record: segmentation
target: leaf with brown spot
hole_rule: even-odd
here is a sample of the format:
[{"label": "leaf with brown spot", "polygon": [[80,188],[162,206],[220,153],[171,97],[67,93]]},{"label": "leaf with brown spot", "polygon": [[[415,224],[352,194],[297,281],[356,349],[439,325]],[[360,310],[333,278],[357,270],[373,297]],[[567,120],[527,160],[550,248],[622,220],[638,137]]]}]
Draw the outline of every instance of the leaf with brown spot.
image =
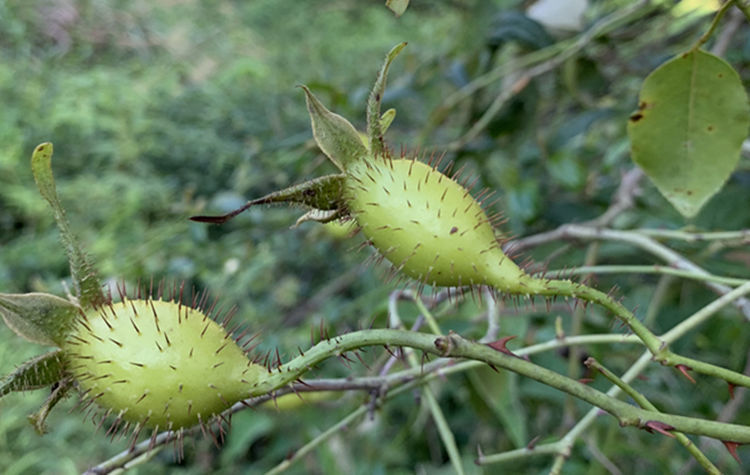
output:
[{"label": "leaf with brown spot", "polygon": [[640,166],[670,203],[685,217],[695,216],[707,201],[719,191],[737,165],[743,140],[747,137],[750,120],[747,96],[739,76],[729,64],[712,54],[698,50],[679,55],[653,71],[645,80],[641,90],[638,110],[630,118],[627,123],[633,161]]}]

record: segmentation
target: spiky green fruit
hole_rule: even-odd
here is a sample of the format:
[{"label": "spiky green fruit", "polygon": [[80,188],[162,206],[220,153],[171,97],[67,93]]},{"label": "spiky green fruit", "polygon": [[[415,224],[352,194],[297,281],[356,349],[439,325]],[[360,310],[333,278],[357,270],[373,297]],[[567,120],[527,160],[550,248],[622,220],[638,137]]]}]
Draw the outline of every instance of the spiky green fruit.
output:
[{"label": "spiky green fruit", "polygon": [[415,159],[376,158],[368,161],[362,161],[350,167],[347,194],[348,205],[364,234],[376,249],[400,271],[413,278],[431,285],[448,286],[479,285],[493,285],[503,290],[525,292],[523,288],[530,279],[516,264],[503,253],[491,223],[482,207],[463,186],[431,166]]},{"label": "spiky green fruit", "polygon": [[[521,270],[503,251],[488,216],[466,188],[435,168],[414,159],[392,159],[383,135],[393,120],[396,111],[390,110],[381,116],[380,108],[390,64],[407,43],[397,45],[387,54],[368,99],[367,110],[367,137],[362,139],[352,124],[341,116],[328,110],[308,88],[303,86],[315,141],[323,153],[344,173],[327,177],[321,184],[313,180],[269,195],[276,202],[302,203],[314,208],[298,221],[315,220],[325,222],[341,217],[353,217],[369,241],[398,271],[425,284],[452,287],[488,285],[504,292],[519,294],[537,294],[545,291],[544,281],[533,278]],[[264,197],[223,216],[198,216],[191,218],[197,221],[220,223],[232,218],[252,205],[264,202]]]},{"label": "spiky green fruit", "polygon": [[201,311],[176,302],[148,299],[125,299],[121,302],[83,312],[63,347],[70,368],[86,400],[94,401],[108,413],[137,426],[176,430],[207,422],[233,404],[247,397],[250,389],[268,370],[252,362],[225,329]]}]

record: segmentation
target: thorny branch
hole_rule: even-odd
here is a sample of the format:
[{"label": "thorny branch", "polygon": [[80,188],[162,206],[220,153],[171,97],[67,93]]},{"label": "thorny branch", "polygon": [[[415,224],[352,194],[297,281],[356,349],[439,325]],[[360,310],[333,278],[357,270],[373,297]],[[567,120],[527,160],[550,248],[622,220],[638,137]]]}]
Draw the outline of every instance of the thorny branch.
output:
[{"label": "thorny branch", "polygon": [[[611,205],[601,216],[583,225],[565,225],[553,231],[510,242],[507,246],[516,251],[558,240],[573,239],[612,239],[634,244],[665,260],[674,267],[700,275],[708,273],[669,248],[650,238],[632,231],[619,231],[595,226],[609,224],[620,214],[633,206],[642,174],[639,169],[634,169],[625,174]],[[384,367],[378,376],[337,379],[318,379],[289,385],[262,396],[249,399],[232,407],[228,413],[235,413],[249,407],[254,407],[286,394],[319,391],[341,391],[362,390],[371,392],[373,397],[366,412],[371,413],[378,398],[386,399],[398,393],[401,389],[416,384],[422,384],[439,370],[443,375],[482,365],[477,361],[458,363],[449,358],[438,358],[422,366],[394,373],[389,372],[396,358],[391,357],[391,362]],[[105,474],[138,463],[139,459],[185,435],[169,432],[165,432],[158,435],[153,441],[147,440],[90,469],[86,474]],[[640,343],[633,336],[613,335],[585,335],[578,337],[568,337],[518,350],[515,354],[522,355],[570,345],[612,341]],[[648,351],[642,358],[642,365],[634,364],[629,374],[622,378],[627,381],[640,371],[649,359]],[[707,285],[723,295],[729,293],[732,288],[707,281]],[[448,292],[438,292],[428,304],[431,308],[447,298]],[[412,295],[400,291],[392,294],[391,299],[412,299]],[[557,453],[571,439],[563,439],[549,453]],[[593,416],[582,419],[577,426],[585,427],[593,421]],[[732,302],[742,309],[746,308],[746,299],[737,299]],[[680,335],[673,331],[665,335],[667,341],[673,341]],[[482,463],[490,463],[496,459],[487,456]],[[527,453],[548,453],[540,445],[540,450]],[[383,388],[395,388],[387,395]],[[488,334],[493,334],[497,329],[488,328]],[[568,435],[575,436],[580,432],[573,431]],[[414,324],[421,325],[421,319]],[[596,407],[590,414],[596,414]]]},{"label": "thorny branch", "polygon": [[[616,217],[633,206],[643,172],[637,167],[625,174],[610,206],[599,218],[580,224],[569,224],[552,231],[509,242],[505,248],[516,252],[550,242],[565,240],[613,240],[632,244],[665,261],[669,266],[699,275],[710,275],[705,270],[656,240],[633,231],[609,229]],[[396,360],[392,356],[378,376],[340,379],[325,379],[309,380],[304,383],[294,383],[259,397],[252,398],[235,405],[227,412],[232,413],[262,404],[282,395],[293,392],[365,390],[374,393],[373,401],[386,398],[415,385],[422,385],[440,370],[444,374],[482,365],[479,361],[459,362],[450,358],[442,357],[422,366],[394,373],[389,372]],[[168,432],[160,433],[153,441],[147,440],[95,467],[90,468],[87,474],[105,474],[137,464],[137,460],[184,435]],[[510,89],[501,93],[486,114],[490,118],[507,99],[523,88],[530,78],[557,67],[563,56],[524,71]],[[637,339],[631,336],[611,335],[584,335],[535,345],[539,349],[549,349],[570,344],[616,341],[638,343]],[[520,456],[546,453],[559,455],[565,451],[566,445],[580,433],[574,430],[557,444],[548,444],[525,450]],[[459,148],[481,131],[485,124],[481,119],[466,135],[453,144],[451,148]],[[623,380],[627,381],[636,375],[648,361],[648,352],[632,366]],[[732,302],[750,321],[750,301],[740,297]],[[724,297],[734,289],[725,285],[709,281],[704,284]],[[715,50],[722,50],[731,35],[728,27],[717,43]],[[487,335],[496,335],[497,328],[493,326],[492,311],[488,310],[489,327]],[[584,428],[599,410],[595,408],[578,425]],[[533,346],[515,352],[520,355],[533,352]],[[397,387],[390,395],[385,395],[382,388]],[[737,404],[729,404],[725,412],[736,410]],[[411,330],[417,331],[423,321],[419,319]],[[590,34],[581,38],[582,44],[594,37]],[[482,457],[484,463],[490,462],[490,457]],[[723,414],[719,421],[727,420],[727,415]],[[671,332],[676,339],[676,332],[674,328]],[[638,2],[642,6],[648,2]],[[609,396],[617,392],[610,391]]]},{"label": "thorny branch", "polygon": [[[232,414],[249,407],[253,407],[288,393],[327,390],[333,391],[354,390],[376,390],[383,387],[395,387],[382,398],[387,399],[405,390],[421,384],[433,378],[439,370],[443,376],[483,365],[481,360],[459,362],[447,357],[454,353],[461,355],[453,346],[442,343],[436,348],[445,355],[418,368],[412,368],[396,373],[374,377],[309,380],[303,383],[293,383],[258,397],[252,398],[234,405],[227,413]],[[147,440],[136,445],[89,470],[87,474],[104,474],[133,465],[143,456],[183,436],[183,433],[164,432],[155,437],[153,441]],[[560,337],[547,342],[516,350],[515,355],[521,357],[570,345],[598,343],[641,343],[632,335],[614,335],[587,335],[576,337]],[[704,320],[742,293],[750,291],[750,283],[731,292],[731,294],[716,300],[661,337],[668,343],[676,340],[696,324]],[[560,453],[594,420],[600,409],[598,404],[577,425],[566,437],[554,444],[554,450],[550,451],[541,446],[539,453]],[[637,376],[650,361],[651,353],[647,351],[630,369],[622,378],[626,382]],[[488,457],[482,459],[482,463],[490,463],[506,459],[504,457]],[[548,377],[568,379],[554,373],[543,370]],[[618,392],[616,388],[607,393],[606,397],[615,397]],[[449,339],[448,341],[460,342],[464,346],[469,343],[464,340]],[[428,345],[423,347],[423,351],[431,351],[435,349]],[[419,334],[426,338],[430,335]],[[684,417],[681,422],[688,422]],[[515,361],[512,356],[510,361]]]}]

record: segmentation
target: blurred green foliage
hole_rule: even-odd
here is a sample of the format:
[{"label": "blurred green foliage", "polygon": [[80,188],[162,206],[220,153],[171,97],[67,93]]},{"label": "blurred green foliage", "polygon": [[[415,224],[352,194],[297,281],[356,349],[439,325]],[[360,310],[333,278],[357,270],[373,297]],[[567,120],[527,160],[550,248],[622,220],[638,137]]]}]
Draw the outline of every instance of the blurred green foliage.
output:
[{"label": "blurred green foliage", "polygon": [[[255,209],[220,227],[188,222],[190,214],[227,212],[251,198],[333,170],[313,145],[300,83],[308,84],[336,113],[363,120],[366,95],[384,53],[401,40],[410,43],[392,69],[384,105],[399,111],[389,133],[391,145],[433,152],[465,133],[509,82],[497,80],[455,108],[449,118],[423,134],[426,121],[452,92],[501,64],[559,41],[556,34],[523,16],[520,0],[447,0],[413,3],[398,20],[377,0],[362,2],[312,0],[197,1],[0,0],[0,288],[5,292],[47,291],[61,296],[69,273],[52,218],[33,184],[28,160],[33,147],[43,141],[55,142],[54,168],[61,197],[74,229],[86,245],[105,280],[135,283],[164,279],[210,290],[224,302],[241,308],[237,318],[262,335],[261,351],[279,348],[283,359],[308,346],[310,331],[324,321],[331,334],[385,322],[387,296],[395,285],[383,282],[384,266],[361,264],[372,252],[360,249],[360,237],[340,240],[313,222],[288,230],[300,212],[280,208]],[[606,209],[624,171],[630,167],[624,122],[636,105],[639,84],[650,70],[694,41],[709,21],[706,16],[673,17],[667,5],[594,41],[552,73],[538,77],[507,103],[478,137],[447,156],[497,194],[511,234],[524,235],[595,217]],[[512,449],[538,435],[545,439],[565,433],[560,407],[570,403],[576,415],[589,409],[538,383],[505,376],[493,386],[477,384],[485,375],[452,376],[440,389],[438,397],[468,467],[478,444],[486,453]],[[237,416],[222,451],[200,437],[186,443],[186,460],[178,464],[167,449],[135,473],[246,473],[270,468],[365,401],[365,395],[354,393],[289,412],[247,411]],[[291,473],[451,473],[432,420],[410,393],[384,405],[373,421],[347,429],[294,467]],[[0,467],[4,473],[77,473],[128,447],[126,439],[112,443],[93,432],[92,422],[61,410],[52,415],[49,434],[39,438],[25,420],[45,396],[39,391],[27,397],[15,395],[0,401]],[[624,471],[676,472],[689,458],[673,441],[633,430],[620,430],[612,420],[601,420],[573,452],[565,473],[604,473],[599,452]],[[676,376],[652,369],[653,378],[637,384],[661,408],[713,418],[726,398],[726,389],[702,380],[696,389]],[[730,308],[694,338],[681,341],[676,351],[696,352],[738,370],[744,363],[748,330]],[[727,185],[690,224],[707,230],[750,227],[750,194],[750,169],[746,156]],[[616,226],[677,228],[686,223],[649,184],[635,207],[620,217]],[[712,298],[698,283],[676,282],[669,286],[654,329],[667,329]],[[684,244],[677,249],[705,268],[726,275],[747,276],[748,250]],[[515,310],[510,301],[503,329],[528,343],[554,338],[551,320],[540,308]],[[653,294],[656,277],[600,277],[600,289],[617,284],[628,306],[643,316]],[[485,330],[476,301],[445,305],[441,326],[479,339]],[[0,370],[7,372],[34,352],[0,325]],[[746,82],[750,76],[750,33],[745,25],[734,36],[726,56]],[[585,349],[615,370],[626,369],[640,349],[621,345]],[[602,244],[600,263],[651,263],[653,259],[630,246]],[[585,16],[586,26],[630,2],[624,0],[593,1]],[[558,267],[582,264],[586,246],[575,246],[547,264]],[[609,332],[611,324],[598,309],[588,309],[586,332]],[[569,371],[564,354],[540,354],[534,361],[560,372]],[[535,472],[549,465],[540,457],[501,467],[511,472]],[[344,376],[353,370],[332,361],[314,375]],[[543,262],[557,247],[546,245],[531,256]],[[732,466],[725,452],[708,452],[724,468]],[[500,402],[491,398],[507,384],[511,389]],[[417,311],[403,303],[404,320]],[[364,358],[372,363],[380,356],[371,350]]]}]

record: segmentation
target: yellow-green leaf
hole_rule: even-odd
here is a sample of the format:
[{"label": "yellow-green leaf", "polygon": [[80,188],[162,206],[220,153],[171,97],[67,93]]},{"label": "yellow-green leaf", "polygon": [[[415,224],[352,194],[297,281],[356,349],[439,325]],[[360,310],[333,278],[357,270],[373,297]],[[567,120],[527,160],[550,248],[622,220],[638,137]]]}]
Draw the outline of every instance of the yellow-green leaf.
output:
[{"label": "yellow-green leaf", "polygon": [[698,50],[679,55],[653,71],[645,80],[641,90],[638,110],[631,115],[628,125],[632,157],[656,185],[659,190],[681,214],[687,217],[695,216],[707,200],[720,190],[739,160],[741,144],[747,135],[750,119],[747,96],[738,75],[731,66],[721,59],[709,53]]},{"label": "yellow-green leaf", "polygon": [[386,0],[386,6],[398,17],[404,13],[408,7],[410,0]]}]

